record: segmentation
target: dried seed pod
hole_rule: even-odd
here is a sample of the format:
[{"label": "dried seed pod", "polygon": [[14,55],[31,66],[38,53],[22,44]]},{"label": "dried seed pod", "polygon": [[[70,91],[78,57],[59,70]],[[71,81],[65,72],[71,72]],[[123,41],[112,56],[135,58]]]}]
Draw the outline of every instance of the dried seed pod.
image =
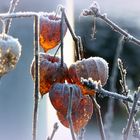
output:
[{"label": "dried seed pod", "polygon": [[[54,13],[48,13],[48,15],[46,16],[40,16],[40,39],[39,39],[41,47],[43,48],[45,52],[46,52],[51,49],[55,47],[60,43],[61,34],[60,30],[61,32],[61,17],[57,15],[57,14],[53,12]],[[67,30],[67,27],[65,23],[63,23],[63,35],[65,35]]]},{"label": "dried seed pod", "polygon": [[86,79],[90,78],[95,81],[100,81],[102,85],[105,85],[107,81],[108,77],[108,64],[103,58],[97,57],[91,57],[87,59],[83,59],[82,61],[78,61],[74,64],[71,65],[69,69],[69,75],[72,81],[72,82],[77,84],[81,87],[83,95],[84,94],[93,94],[96,93],[87,89],[81,85],[81,78],[85,78]]},{"label": "dried seed pod", "polygon": [[[83,96],[83,98],[81,98],[80,102],[76,110],[72,110],[72,115],[71,113],[72,117],[73,125],[75,133],[78,133],[81,129],[82,128],[85,126],[86,126],[86,125],[91,118],[93,113],[93,105],[91,99],[87,96]],[[60,120],[60,121],[64,126],[69,128],[69,123],[67,119],[67,115],[64,115],[60,113],[62,112],[57,112],[58,119]]]},{"label": "dried seed pod", "polygon": [[6,34],[0,34],[0,77],[12,70],[14,69],[17,63],[18,62],[21,55],[21,46],[18,40],[19,39],[13,38],[13,37]]},{"label": "dried seed pod", "polygon": [[54,108],[59,112],[64,115],[68,114],[67,113],[68,108],[69,96],[71,93],[71,88],[73,93],[72,101],[72,105],[73,111],[75,108],[76,110],[78,106],[83,95],[82,94],[80,89],[77,85],[73,84],[59,83],[57,83],[53,85],[49,92],[49,94],[50,100]]},{"label": "dried seed pod", "polygon": [[[40,94],[43,95],[49,92],[50,89],[53,84],[58,82],[62,82],[62,83],[67,79],[68,73],[67,65],[64,62],[63,64],[63,68],[61,65],[61,59],[59,57],[55,57],[45,53],[40,53],[40,61],[39,65],[40,71]],[[31,72],[33,78],[34,76],[34,58],[31,65]]]}]

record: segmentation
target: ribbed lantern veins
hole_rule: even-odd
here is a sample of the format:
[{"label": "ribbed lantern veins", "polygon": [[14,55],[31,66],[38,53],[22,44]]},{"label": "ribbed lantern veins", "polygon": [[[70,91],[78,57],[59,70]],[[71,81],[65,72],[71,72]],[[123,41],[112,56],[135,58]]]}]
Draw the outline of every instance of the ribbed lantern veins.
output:
[{"label": "ribbed lantern veins", "polygon": [[14,69],[17,63],[18,62],[21,55],[21,46],[18,40],[19,39],[13,38],[13,37],[6,34],[0,34],[0,77],[1,77],[6,74],[10,71]]},{"label": "ribbed lantern veins", "polygon": [[[55,13],[53,11],[52,13],[48,13],[48,15],[46,16],[40,16],[40,36],[39,41],[41,46],[44,50],[44,52],[46,52],[51,49],[55,47],[60,43],[61,37],[61,17]],[[67,29],[67,27],[64,21],[62,24],[63,32],[63,36],[65,36]]]},{"label": "ribbed lantern veins", "polygon": [[78,61],[70,66],[69,69],[69,77],[70,77],[72,82],[80,86],[81,89],[83,94],[90,94],[92,95],[96,93],[92,90],[90,90],[85,87],[81,84],[81,78],[87,79],[91,78],[94,81],[100,81],[103,87],[106,83],[108,78],[108,64],[103,58],[97,57],[89,57],[91,58],[80,60],[82,61]]},{"label": "ribbed lantern veins", "polygon": [[73,93],[72,100],[72,108],[73,110],[77,109],[78,105],[79,105],[80,101],[83,96],[80,89],[77,85],[73,84],[59,83],[57,83],[53,85],[50,90],[49,93],[50,100],[54,108],[61,113],[61,114],[66,115],[67,113],[69,98],[69,97],[71,93],[71,89]]},{"label": "ribbed lantern veins", "polygon": [[[39,56],[40,56],[39,60],[40,60],[39,64],[40,78],[40,94],[43,95],[49,92],[50,89],[53,84],[58,82],[62,83],[66,81],[64,80],[67,79],[68,73],[67,65],[64,62],[62,67],[61,65],[61,60],[60,58],[55,56],[55,57],[45,53],[40,53]],[[34,62],[35,64],[34,58],[31,65],[31,73],[34,80]]]},{"label": "ribbed lantern veins", "polygon": [[93,111],[93,105],[91,99],[90,100],[89,96],[84,96],[81,92],[81,90],[78,85],[74,84],[58,83],[57,83],[53,85],[50,90],[49,93],[50,100],[54,108],[56,109],[58,118],[60,121],[64,126],[69,128],[69,122],[67,118],[67,114],[68,110],[69,100],[70,94],[72,94],[72,106],[71,115],[73,123],[73,125],[75,133],[78,133],[81,129],[82,128],[86,125],[91,118]]},{"label": "ribbed lantern veins", "polygon": [[[86,126],[88,122],[91,118],[93,113],[93,105],[91,100],[88,96],[84,96],[83,99],[82,97],[78,106],[74,111],[73,109],[71,114],[73,125],[74,131],[75,133],[79,133],[82,128]],[[62,113],[58,111],[57,114],[58,118],[63,125],[68,128],[69,128],[69,122],[67,118],[67,115],[63,115]]]}]

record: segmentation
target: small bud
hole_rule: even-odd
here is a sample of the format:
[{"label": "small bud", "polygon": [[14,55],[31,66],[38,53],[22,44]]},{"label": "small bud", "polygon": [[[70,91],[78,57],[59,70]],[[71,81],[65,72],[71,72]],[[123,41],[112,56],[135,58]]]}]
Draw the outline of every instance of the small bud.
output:
[{"label": "small bud", "polygon": [[90,10],[95,14],[93,15],[98,16],[100,13],[100,7],[98,3],[99,2],[94,1],[93,2],[90,7]]}]

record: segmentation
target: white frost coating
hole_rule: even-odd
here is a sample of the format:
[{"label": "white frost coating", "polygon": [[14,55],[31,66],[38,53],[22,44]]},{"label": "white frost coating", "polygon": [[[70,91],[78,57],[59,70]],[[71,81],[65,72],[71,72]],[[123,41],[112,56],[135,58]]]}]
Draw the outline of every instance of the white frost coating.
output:
[{"label": "white frost coating", "polygon": [[14,69],[21,55],[21,46],[18,40],[19,39],[16,39],[11,36],[4,34],[0,34],[0,77],[7,73],[13,69]]}]

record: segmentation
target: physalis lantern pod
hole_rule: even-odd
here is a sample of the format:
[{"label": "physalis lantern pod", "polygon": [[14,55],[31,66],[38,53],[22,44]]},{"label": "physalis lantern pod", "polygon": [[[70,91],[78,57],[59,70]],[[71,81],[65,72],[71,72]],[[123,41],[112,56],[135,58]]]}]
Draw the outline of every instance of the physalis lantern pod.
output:
[{"label": "physalis lantern pod", "polygon": [[53,85],[49,92],[49,94],[50,100],[54,108],[59,112],[64,115],[68,114],[67,113],[68,107],[69,97],[71,93],[70,87],[71,88],[72,88],[73,93],[72,100],[72,108],[73,110],[77,109],[78,105],[79,105],[80,101],[83,96],[80,89],[77,85],[73,84],[59,83],[57,83]]},{"label": "physalis lantern pod", "polygon": [[21,45],[18,40],[18,39],[12,37],[12,36],[5,34],[0,34],[0,77],[1,77],[10,71],[14,69],[17,63],[18,62],[21,55]]},{"label": "physalis lantern pod", "polygon": [[106,84],[108,77],[108,63],[103,58],[99,57],[89,57],[91,58],[80,60],[82,61],[77,61],[76,63],[72,64],[71,65],[69,69],[69,76],[71,79],[73,83],[75,83],[80,86],[83,94],[89,94],[94,95],[92,94],[96,93],[91,90],[89,90],[82,85],[81,82],[81,78],[87,79],[91,78],[94,81],[100,81],[102,86],[104,86]]},{"label": "physalis lantern pod", "polygon": [[[61,17],[54,12],[50,13],[49,12],[47,16],[40,16],[40,36],[39,41],[41,46],[44,50],[44,52],[46,52],[51,49],[55,47],[60,43],[61,37]],[[65,23],[66,22],[62,23],[63,33],[64,37],[65,36],[67,29],[67,27]]]},{"label": "physalis lantern pod", "polygon": [[[64,83],[67,78],[68,74],[68,69],[66,64],[64,62],[63,64],[63,68],[61,65],[61,59],[59,57],[50,55],[45,53],[40,53],[39,56],[40,56],[39,60],[40,60],[39,66],[40,74],[40,93],[42,96],[47,93],[48,93],[51,87],[54,83],[60,82]],[[34,80],[34,58],[31,65],[31,73]]]},{"label": "physalis lantern pod", "polygon": [[[86,126],[88,122],[91,118],[93,113],[93,105],[91,100],[92,99],[88,97],[90,96],[83,96],[83,98],[81,98],[80,103],[79,103],[77,108],[74,110],[72,110],[72,115],[71,113],[72,117],[71,115],[72,118],[74,131],[75,133],[79,133],[81,129],[82,128]],[[69,128],[69,123],[67,117],[67,115],[63,115],[62,113],[57,111],[57,114],[58,118],[60,121],[64,126]]]}]

